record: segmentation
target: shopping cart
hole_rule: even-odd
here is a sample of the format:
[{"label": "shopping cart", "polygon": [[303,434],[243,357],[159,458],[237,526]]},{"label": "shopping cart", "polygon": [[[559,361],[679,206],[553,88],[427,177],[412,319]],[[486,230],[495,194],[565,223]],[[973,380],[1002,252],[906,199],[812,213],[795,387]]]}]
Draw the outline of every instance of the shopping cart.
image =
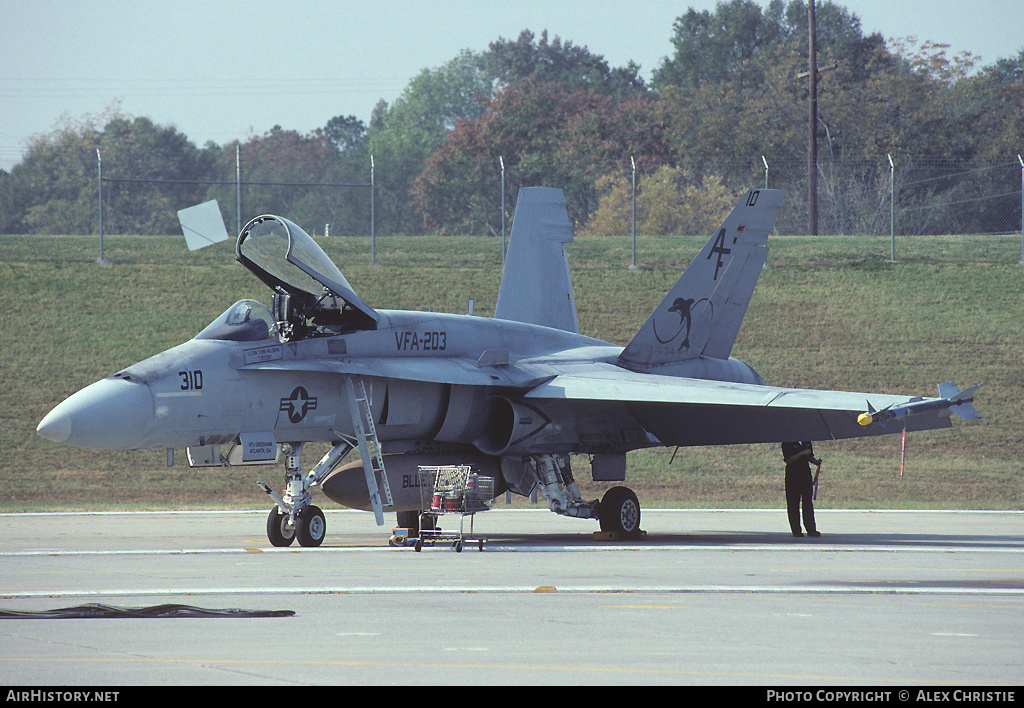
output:
[{"label": "shopping cart", "polygon": [[[483,550],[487,538],[474,535],[473,520],[476,513],[489,509],[494,497],[494,478],[474,473],[469,465],[451,466],[419,466],[418,471],[421,499],[420,524],[419,536],[414,546],[417,553],[425,545],[433,545],[439,542],[450,542],[455,552],[461,552],[466,541],[477,542],[479,550]],[[439,518],[446,514],[460,514],[459,532],[443,532],[439,527]],[[468,515],[470,524],[469,533],[465,532],[465,520]]]}]

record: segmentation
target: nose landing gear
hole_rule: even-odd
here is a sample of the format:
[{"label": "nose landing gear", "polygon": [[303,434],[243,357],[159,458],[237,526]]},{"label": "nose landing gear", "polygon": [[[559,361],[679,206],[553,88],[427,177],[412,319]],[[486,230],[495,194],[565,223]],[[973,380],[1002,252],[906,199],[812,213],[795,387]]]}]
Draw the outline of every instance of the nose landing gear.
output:
[{"label": "nose landing gear", "polygon": [[296,531],[294,522],[290,518],[289,514],[285,514],[275,505],[270,511],[267,521],[267,532],[268,538],[271,544],[276,547],[286,547],[291,545],[295,539]]},{"label": "nose landing gear", "polygon": [[297,539],[300,545],[306,547],[319,547],[326,536],[326,521],[321,509],[310,503],[312,499],[309,490],[323,481],[337,466],[354,446],[348,442],[341,442],[333,447],[308,474],[303,475],[301,465],[302,443],[286,443],[283,447],[286,470],[286,488],[283,496],[277,494],[263,481],[256,482],[277,504],[270,510],[267,522],[267,537],[274,547],[288,547]]},{"label": "nose landing gear", "polygon": [[321,545],[326,535],[326,524],[324,514],[318,506],[310,505],[295,515],[294,521],[277,506],[271,509],[267,521],[267,531],[268,539],[274,547],[288,547],[297,539],[300,545],[304,547],[317,547]]}]

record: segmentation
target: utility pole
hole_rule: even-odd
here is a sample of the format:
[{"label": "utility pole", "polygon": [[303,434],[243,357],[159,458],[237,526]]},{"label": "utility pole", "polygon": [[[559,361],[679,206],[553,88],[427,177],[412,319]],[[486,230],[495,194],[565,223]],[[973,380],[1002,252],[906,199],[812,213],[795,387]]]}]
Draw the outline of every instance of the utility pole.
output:
[{"label": "utility pole", "polygon": [[817,167],[817,76],[816,51],[816,33],[814,0],[808,0],[809,46],[809,134],[808,161],[808,234],[816,237],[818,230]]},{"label": "utility pole", "polygon": [[808,235],[817,235],[818,229],[817,157],[817,78],[819,73],[838,69],[838,62],[819,70],[817,66],[816,27],[814,0],[808,0],[809,48],[808,71],[797,74],[797,79],[808,78],[809,82],[808,149]]}]

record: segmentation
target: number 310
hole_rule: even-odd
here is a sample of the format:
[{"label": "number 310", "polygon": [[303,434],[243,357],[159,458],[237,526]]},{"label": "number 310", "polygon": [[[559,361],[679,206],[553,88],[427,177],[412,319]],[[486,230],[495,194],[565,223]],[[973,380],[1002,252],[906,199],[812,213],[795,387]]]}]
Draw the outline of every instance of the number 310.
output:
[{"label": "number 310", "polygon": [[180,389],[184,391],[191,390],[201,390],[203,387],[203,375],[202,370],[186,371],[179,371],[178,374],[182,380]]}]

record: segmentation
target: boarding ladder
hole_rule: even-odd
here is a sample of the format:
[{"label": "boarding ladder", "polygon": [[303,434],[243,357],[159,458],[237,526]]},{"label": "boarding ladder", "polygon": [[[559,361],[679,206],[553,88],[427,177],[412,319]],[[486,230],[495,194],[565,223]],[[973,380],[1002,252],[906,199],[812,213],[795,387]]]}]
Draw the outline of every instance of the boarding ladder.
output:
[{"label": "boarding ladder", "polygon": [[378,526],[384,526],[383,506],[393,504],[391,493],[372,416],[370,404],[362,378],[346,375],[345,379],[353,425],[358,448],[363,462],[363,466],[371,503]]}]

